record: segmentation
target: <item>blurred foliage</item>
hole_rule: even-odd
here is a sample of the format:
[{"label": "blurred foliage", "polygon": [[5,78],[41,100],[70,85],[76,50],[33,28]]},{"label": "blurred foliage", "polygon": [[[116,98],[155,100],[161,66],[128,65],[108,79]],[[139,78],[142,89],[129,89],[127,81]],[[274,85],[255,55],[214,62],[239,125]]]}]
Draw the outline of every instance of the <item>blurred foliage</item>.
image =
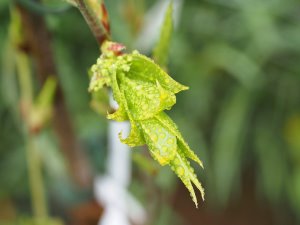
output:
[{"label": "blurred foliage", "polygon": [[[241,197],[243,184],[250,182],[255,186],[257,197],[268,201],[276,212],[284,213],[291,209],[295,215],[300,211],[300,66],[300,37],[299,20],[300,2],[296,0],[202,0],[186,0],[183,5],[180,22],[172,39],[169,63],[169,73],[178,81],[190,87],[189,91],[178,95],[176,106],[170,114],[179,125],[180,129],[192,147],[204,162],[205,172],[199,175],[204,182],[207,195],[205,204],[226,208],[229,203]],[[106,121],[92,111],[89,104],[87,69],[99,55],[97,45],[83,19],[76,9],[71,9],[60,14],[47,14],[47,21],[53,35],[53,46],[60,76],[60,80],[80,139],[87,147],[87,153],[96,172],[103,171],[105,165],[106,139]],[[9,73],[14,74],[14,71],[1,71],[0,122],[1,126],[0,135],[0,199],[11,198],[20,203],[28,200],[28,192],[24,151],[24,141],[21,132],[21,121],[16,117],[17,103],[12,101],[18,93],[17,87],[4,84],[3,78]],[[153,5],[154,1],[112,0],[107,2],[114,39],[128,46],[133,46],[141,26],[144,13]],[[6,51],[10,0],[0,1],[0,46],[2,57],[1,69],[9,68],[9,51]],[[51,196],[56,196],[67,208],[83,196],[69,193],[75,193],[71,185],[57,182],[56,187],[48,191]],[[168,193],[175,190],[173,175],[164,169],[157,175],[156,184],[162,186],[164,191]],[[168,205],[162,210],[165,214],[159,217],[160,224],[171,224],[174,219]],[[18,205],[18,210],[25,215],[28,211],[23,203]],[[46,135],[49,143],[55,138],[51,135]],[[133,190],[140,190],[144,186],[136,185]],[[61,157],[58,153],[52,157]]]},{"label": "blurred foliage", "polygon": [[152,57],[157,64],[163,67],[167,64],[167,60],[169,55],[169,50],[171,42],[171,38],[173,34],[173,27],[174,29],[173,20],[173,13],[174,15],[173,8],[173,3],[171,2],[168,7],[166,11],[163,23],[161,26],[160,36],[155,47],[154,48]]},{"label": "blurred foliage", "polygon": [[[200,156],[204,154],[206,170],[209,175],[206,174],[208,199],[213,198],[223,206],[231,199],[238,197],[242,180],[246,180],[244,171],[251,171],[254,175],[258,193],[265,196],[275,207],[286,201],[293,203],[295,212],[299,211],[299,195],[300,189],[296,188],[299,166],[297,144],[300,130],[297,124],[297,117],[299,113],[300,85],[299,49],[300,45],[299,38],[300,32],[296,22],[299,18],[297,11],[300,7],[299,1],[278,1],[274,0],[262,1],[236,1],[209,0],[200,2],[194,1],[189,1],[184,8],[180,27],[173,43],[171,63],[171,73],[180,78],[183,83],[190,86],[190,93],[185,93],[179,101],[177,115],[182,117],[183,126],[187,126],[186,133],[198,133],[204,136],[194,140],[194,146],[204,146],[197,149],[205,149],[205,153],[199,151]],[[187,124],[193,123],[198,125],[188,126]]]}]

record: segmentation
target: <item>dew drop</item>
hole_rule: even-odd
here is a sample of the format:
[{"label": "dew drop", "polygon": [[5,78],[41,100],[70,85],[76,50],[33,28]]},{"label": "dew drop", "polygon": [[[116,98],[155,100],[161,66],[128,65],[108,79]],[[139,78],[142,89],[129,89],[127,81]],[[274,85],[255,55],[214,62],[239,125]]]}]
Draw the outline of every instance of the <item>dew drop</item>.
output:
[{"label": "dew drop", "polygon": [[141,108],[142,108],[142,110],[146,111],[148,109],[147,105],[143,104]]},{"label": "dew drop", "polygon": [[175,164],[180,164],[180,161],[176,158],[174,161]]},{"label": "dew drop", "polygon": [[168,150],[169,149],[165,146],[162,147],[163,152],[167,152]]},{"label": "dew drop", "polygon": [[181,166],[177,166],[176,168],[176,172],[178,175],[179,176],[183,176],[185,172],[184,168]]},{"label": "dew drop", "polygon": [[158,138],[159,137],[155,134],[154,133],[151,137],[154,142],[157,142]]},{"label": "dew drop", "polygon": [[166,134],[164,133],[160,133],[159,136],[159,138],[164,139],[166,136]]},{"label": "dew drop", "polygon": [[172,143],[173,145],[174,141],[172,138],[168,138],[167,143],[171,145]]}]

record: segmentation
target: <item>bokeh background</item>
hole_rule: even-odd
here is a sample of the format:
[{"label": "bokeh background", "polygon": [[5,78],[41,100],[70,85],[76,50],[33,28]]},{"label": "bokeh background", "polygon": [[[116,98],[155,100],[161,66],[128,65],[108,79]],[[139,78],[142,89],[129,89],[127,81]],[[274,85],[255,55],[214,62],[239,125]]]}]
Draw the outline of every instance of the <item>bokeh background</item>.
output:
[{"label": "bokeh background", "polygon": [[[204,163],[205,171],[195,166],[196,171],[206,190],[206,200],[196,209],[186,189],[176,176],[167,168],[158,166],[148,155],[145,148],[137,148],[132,151],[133,176],[130,191],[144,206],[149,216],[147,224],[152,225],[251,225],[300,225],[300,16],[300,1],[294,0],[184,0],[177,15],[178,23],[172,38],[168,70],[175,79],[191,88],[178,96],[176,104],[168,114],[175,120],[187,141]],[[0,224],[30,224],[32,213],[28,164],[29,147],[32,142],[37,145],[49,214],[65,224],[94,225],[101,216],[102,208],[93,197],[93,176],[105,172],[107,153],[107,122],[104,115],[95,112],[91,106],[88,88],[89,79],[87,71],[99,55],[97,44],[78,10],[60,1],[44,1],[44,9],[33,5],[24,6],[29,0],[22,0],[17,8],[14,1],[2,0],[0,4],[0,34],[1,64],[0,79]],[[110,18],[113,39],[126,45],[129,51],[150,41],[139,39],[148,10],[159,1],[145,0],[111,0],[106,2]],[[24,73],[27,59],[28,72],[32,78],[31,88],[33,95],[37,96],[45,77],[51,73],[58,76],[60,92],[54,106],[54,112],[42,129],[35,132],[26,118],[20,74]],[[44,21],[38,19],[36,29],[30,30],[30,15],[37,13]],[[22,35],[14,35],[20,14]],[[41,52],[46,54],[31,56],[31,52]],[[150,51],[145,48],[144,53],[150,55]],[[38,118],[46,112],[42,113],[32,117]],[[155,27],[152,33],[159,33]],[[16,64],[22,66],[16,70]],[[105,104],[98,107],[105,109]]]}]

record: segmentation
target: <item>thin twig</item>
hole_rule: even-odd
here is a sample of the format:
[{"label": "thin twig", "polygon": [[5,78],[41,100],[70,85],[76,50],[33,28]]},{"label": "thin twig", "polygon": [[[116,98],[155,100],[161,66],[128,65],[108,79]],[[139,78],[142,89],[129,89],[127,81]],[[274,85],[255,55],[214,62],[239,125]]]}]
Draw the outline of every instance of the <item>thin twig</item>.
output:
[{"label": "thin twig", "polygon": [[89,26],[99,45],[100,46],[102,45],[105,40],[110,40],[110,28],[108,20],[108,16],[105,5],[103,2],[98,2],[98,0],[75,0],[77,6]]}]

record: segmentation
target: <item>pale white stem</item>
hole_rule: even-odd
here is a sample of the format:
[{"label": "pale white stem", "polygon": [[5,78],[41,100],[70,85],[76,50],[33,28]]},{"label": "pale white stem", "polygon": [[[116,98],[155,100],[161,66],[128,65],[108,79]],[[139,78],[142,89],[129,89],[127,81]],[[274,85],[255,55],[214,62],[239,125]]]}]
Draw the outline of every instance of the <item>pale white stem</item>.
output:
[{"label": "pale white stem", "polygon": [[[95,194],[96,198],[104,208],[104,212],[101,219],[98,224],[101,225],[130,225],[129,221],[133,221],[136,224],[143,224],[145,220],[145,212],[141,205],[127,192],[128,185],[130,184],[131,178],[131,151],[128,146],[120,142],[118,134],[121,130],[124,136],[128,135],[130,128],[129,122],[118,122],[110,121],[109,124],[108,134],[109,142],[109,150],[107,162],[107,171],[104,176],[100,176],[95,179]],[[118,106],[111,96],[110,101],[110,106],[116,109]]]}]

